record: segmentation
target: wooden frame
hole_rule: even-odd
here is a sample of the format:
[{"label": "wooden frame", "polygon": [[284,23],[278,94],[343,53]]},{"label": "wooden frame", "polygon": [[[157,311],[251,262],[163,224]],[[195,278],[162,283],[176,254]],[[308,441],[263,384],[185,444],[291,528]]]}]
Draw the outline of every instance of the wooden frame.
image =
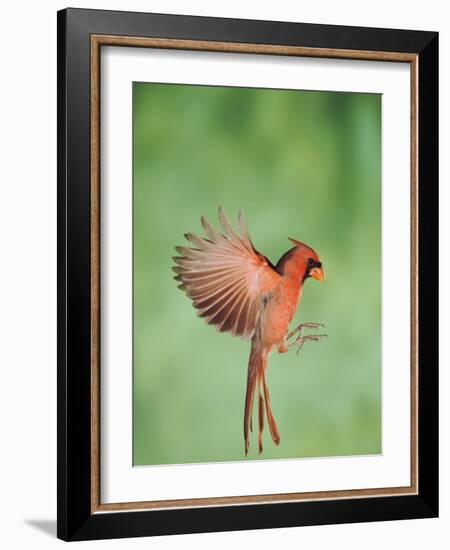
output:
[{"label": "wooden frame", "polygon": [[[58,238],[59,294],[58,441],[58,536],[66,540],[251,528],[435,516],[437,512],[437,134],[437,33],[351,28],[256,21],[248,21],[69,9],[58,13],[58,162],[59,215]],[[106,45],[316,57],[360,59],[409,63],[411,67],[411,472],[411,486],[398,488],[199,499],[109,504],[100,503],[99,395],[100,227],[100,123],[99,119],[100,49]],[[419,223],[421,217],[432,212],[425,223]]]}]

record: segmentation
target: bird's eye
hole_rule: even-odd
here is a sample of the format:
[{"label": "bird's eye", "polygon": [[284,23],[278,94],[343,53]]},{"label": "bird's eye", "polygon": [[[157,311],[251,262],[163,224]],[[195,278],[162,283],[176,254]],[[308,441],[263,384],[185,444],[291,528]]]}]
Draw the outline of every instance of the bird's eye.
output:
[{"label": "bird's eye", "polygon": [[311,267],[315,265],[315,260],[313,258],[309,258],[307,261],[308,266]]}]

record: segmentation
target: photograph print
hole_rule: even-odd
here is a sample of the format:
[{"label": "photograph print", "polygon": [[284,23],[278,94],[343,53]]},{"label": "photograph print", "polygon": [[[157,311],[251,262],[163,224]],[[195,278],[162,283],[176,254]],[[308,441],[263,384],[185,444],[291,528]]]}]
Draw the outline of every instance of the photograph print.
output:
[{"label": "photograph print", "polygon": [[381,454],[381,94],[374,94],[133,82],[133,466],[373,455]]}]

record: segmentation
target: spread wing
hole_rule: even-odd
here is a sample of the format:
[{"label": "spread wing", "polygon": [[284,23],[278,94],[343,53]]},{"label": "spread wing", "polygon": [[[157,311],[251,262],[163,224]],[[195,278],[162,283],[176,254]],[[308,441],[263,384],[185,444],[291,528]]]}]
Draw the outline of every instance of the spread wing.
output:
[{"label": "spread wing", "polygon": [[175,247],[180,256],[173,258],[177,265],[172,268],[176,274],[175,279],[180,282],[179,288],[185,291],[200,315],[208,324],[215,325],[220,332],[229,332],[234,335],[246,338],[252,337],[259,314],[263,297],[279,284],[281,277],[272,267],[268,259],[258,252],[253,246],[242,211],[239,212],[238,221],[240,237],[233,229],[222,208],[219,207],[219,218],[224,234],[214,229],[203,216],[201,220],[206,237],[199,237],[191,233],[184,235],[194,247]]}]

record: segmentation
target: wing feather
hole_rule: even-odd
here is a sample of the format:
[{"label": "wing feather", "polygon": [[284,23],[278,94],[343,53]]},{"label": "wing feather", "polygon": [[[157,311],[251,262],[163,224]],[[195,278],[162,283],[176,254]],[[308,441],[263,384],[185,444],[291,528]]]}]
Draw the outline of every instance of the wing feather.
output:
[{"label": "wing feather", "polygon": [[175,264],[172,268],[175,274],[174,279],[182,284],[177,285],[192,301],[200,316],[209,324],[213,325],[220,331],[247,338],[253,335],[261,307],[263,297],[269,294],[279,284],[281,277],[273,268],[269,261],[255,249],[251,240],[243,212],[239,210],[238,219],[239,235],[233,228],[223,209],[219,207],[219,220],[224,232],[220,233],[203,216],[200,220],[206,237],[201,237],[189,232],[184,236],[194,247],[177,246],[176,250],[179,255],[173,258]]},{"label": "wing feather", "polygon": [[251,240],[248,229],[244,214],[242,210],[239,210],[238,217],[238,225],[239,231],[244,241],[248,247],[251,251],[255,252],[255,249]]}]

